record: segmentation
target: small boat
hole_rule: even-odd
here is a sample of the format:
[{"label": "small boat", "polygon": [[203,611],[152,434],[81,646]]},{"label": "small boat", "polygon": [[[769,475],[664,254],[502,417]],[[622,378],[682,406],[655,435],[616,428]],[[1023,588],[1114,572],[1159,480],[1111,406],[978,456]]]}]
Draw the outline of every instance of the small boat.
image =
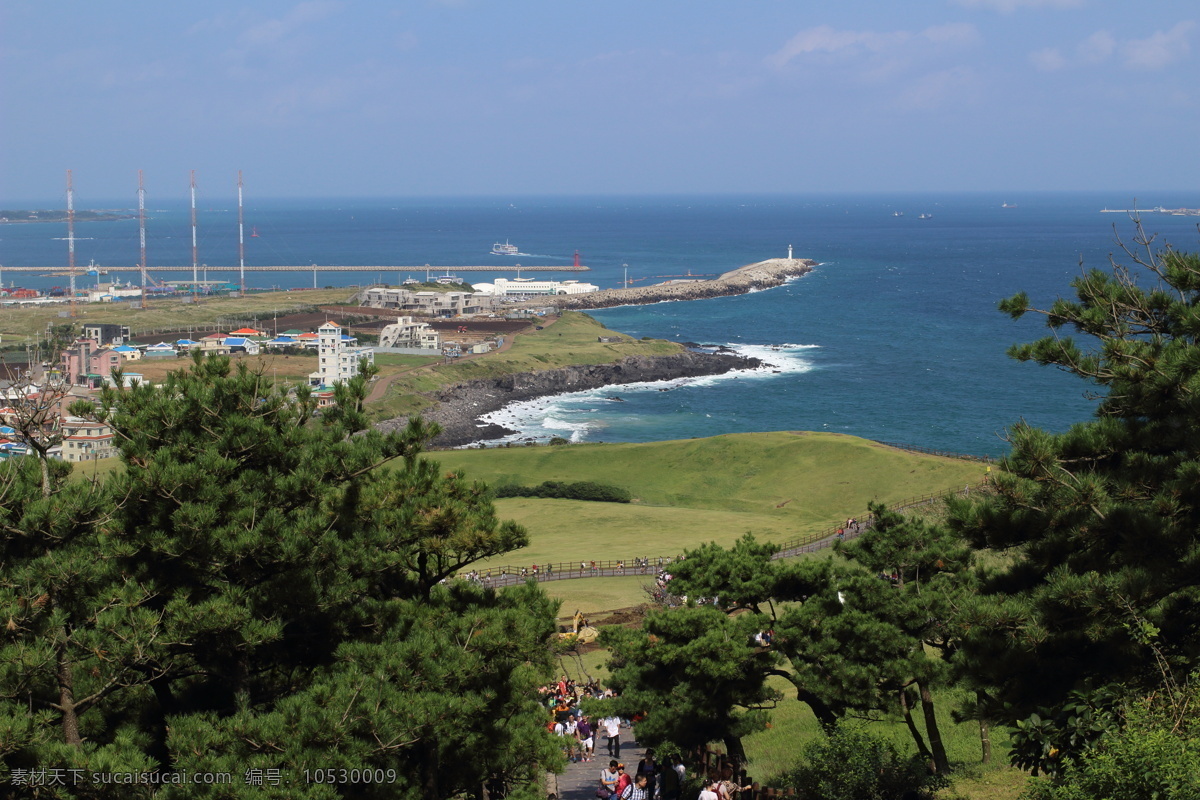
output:
[{"label": "small boat", "polygon": [[510,244],[506,239],[506,243],[494,243],[491,253],[494,255],[520,255],[518,246]]},{"label": "small boat", "polygon": [[904,216],[904,212],[900,211],[897,211],[893,213],[894,218],[895,217],[900,217]]}]

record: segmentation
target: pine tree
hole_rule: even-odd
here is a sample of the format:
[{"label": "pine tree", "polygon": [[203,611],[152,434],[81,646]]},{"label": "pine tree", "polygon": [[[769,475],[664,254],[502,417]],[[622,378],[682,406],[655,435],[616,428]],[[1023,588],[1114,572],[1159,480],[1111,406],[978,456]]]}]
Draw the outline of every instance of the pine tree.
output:
[{"label": "pine tree", "polygon": [[[1092,269],[1072,282],[1075,300],[1060,299],[1042,311],[1021,293],[1000,304],[1015,319],[1032,312],[1044,314],[1052,335],[1009,350],[1012,358],[1058,367],[1088,382],[1099,399],[1094,418],[1055,435],[1020,422],[1009,431],[1013,450],[996,476],[994,495],[953,503],[951,522],[974,546],[999,551],[1009,559],[986,574],[962,655],[967,668],[989,692],[990,713],[1012,723],[1040,710],[1039,719],[1109,684],[1121,683],[1133,692],[1179,678],[1200,664],[1200,338],[1200,257],[1157,247],[1138,221],[1133,246],[1122,248],[1132,265],[1113,264],[1112,273]],[[1065,328],[1084,337],[1083,343],[1061,333]]]},{"label": "pine tree", "polygon": [[[933,688],[950,680],[947,662],[926,649],[950,651],[948,592],[971,561],[963,545],[944,531],[905,519],[874,506],[879,525],[843,552],[862,566],[839,566],[828,560],[776,561],[775,547],[744,536],[729,550],[711,543],[691,552],[676,566],[671,592],[712,601],[716,605],[663,611],[649,618],[643,630],[609,635],[614,651],[614,681],[620,684],[623,705],[651,710],[643,727],[654,737],[686,748],[697,737],[725,738],[732,753],[750,721],[760,727],[766,719],[744,713],[762,707],[770,697],[765,681],[772,676],[787,680],[828,731],[846,714],[902,713],[919,751],[943,774],[950,769],[934,714]],[[919,704],[929,741],[921,734],[910,712]],[[877,576],[885,568],[905,577],[900,586]],[[770,632],[770,644],[757,644],[754,635]],[[709,718],[710,722],[697,731],[694,719]]]},{"label": "pine tree", "polygon": [[[0,472],[0,486],[17,505],[3,505],[3,611],[13,619],[0,653],[6,725],[0,735],[0,752],[9,768],[56,767],[232,773],[234,785],[162,788],[155,797],[450,797],[496,781],[530,794],[538,767],[556,760],[535,691],[552,673],[551,637],[556,606],[534,587],[498,593],[452,580],[458,570],[526,542],[523,529],[497,520],[487,490],[420,457],[420,448],[437,430],[414,423],[404,432],[385,434],[366,429],[362,405],[369,369],[336,389],[338,406],[320,411],[305,386],[286,394],[259,375],[222,359],[197,359],[187,371],[172,373],[160,387],[141,386],[105,391],[97,416],[113,427],[124,468],[101,485],[66,480],[66,470],[55,466],[51,497],[43,497],[33,464]],[[372,770],[373,782],[325,773],[324,769]],[[291,783],[245,782],[278,769]],[[127,796],[93,787],[91,797]]]},{"label": "pine tree", "polygon": [[755,620],[752,615],[732,617],[709,605],[650,612],[640,630],[612,627],[603,629],[599,642],[611,650],[609,684],[619,692],[609,709],[628,718],[645,711],[646,717],[637,724],[638,743],[661,748],[667,744],[685,752],[715,741],[723,742],[729,754],[745,761],[742,737],[763,728],[767,720],[765,710],[773,706],[779,695],[767,686],[765,677],[777,671],[779,659],[773,652],[754,646]]}]

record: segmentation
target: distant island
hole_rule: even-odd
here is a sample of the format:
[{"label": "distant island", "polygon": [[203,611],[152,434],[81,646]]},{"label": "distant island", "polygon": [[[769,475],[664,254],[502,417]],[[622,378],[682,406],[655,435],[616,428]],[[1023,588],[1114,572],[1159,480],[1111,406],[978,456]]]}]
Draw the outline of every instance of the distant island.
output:
[{"label": "distant island", "polygon": [[[67,222],[67,210],[48,210],[44,209],[30,210],[10,210],[0,209],[0,224],[51,222]],[[76,221],[107,221],[131,219],[136,215],[110,210],[76,210],[74,216]]]}]

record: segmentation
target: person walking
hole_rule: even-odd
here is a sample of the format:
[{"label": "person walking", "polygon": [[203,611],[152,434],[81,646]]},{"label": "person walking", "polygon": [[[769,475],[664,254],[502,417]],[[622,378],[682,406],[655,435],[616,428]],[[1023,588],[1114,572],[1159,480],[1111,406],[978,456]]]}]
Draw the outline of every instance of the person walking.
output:
[{"label": "person walking", "polygon": [[620,718],[616,715],[603,719],[602,723],[607,737],[608,754],[610,758],[619,759],[620,753]]},{"label": "person walking", "polygon": [[[600,790],[608,792],[607,797],[611,797],[617,794],[617,784],[619,772],[618,767],[618,762],[614,759],[609,762],[609,766],[601,771],[600,776]],[[598,798],[602,792],[598,790],[597,794]]]},{"label": "person walking", "polygon": [[639,763],[636,772],[636,777],[646,777],[646,788],[648,793],[652,798],[655,794],[655,789],[657,781],[658,764],[655,759],[655,755],[653,749],[647,749],[643,758]]},{"label": "person walking", "polygon": [[585,762],[591,762],[593,758],[594,745],[593,730],[591,725],[587,717],[581,717],[578,722],[576,728],[576,734],[579,741],[581,759]]}]

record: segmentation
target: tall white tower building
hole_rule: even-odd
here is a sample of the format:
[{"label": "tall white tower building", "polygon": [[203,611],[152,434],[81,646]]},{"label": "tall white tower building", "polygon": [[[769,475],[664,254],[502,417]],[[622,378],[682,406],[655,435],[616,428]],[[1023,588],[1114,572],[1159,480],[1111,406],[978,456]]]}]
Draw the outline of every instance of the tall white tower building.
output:
[{"label": "tall white tower building", "polygon": [[341,325],[328,321],[318,329],[318,370],[309,376],[311,385],[330,387],[337,383],[347,381],[357,375],[360,361],[365,358],[370,364],[374,363],[374,350],[369,347],[357,347],[355,342],[344,339]]}]

